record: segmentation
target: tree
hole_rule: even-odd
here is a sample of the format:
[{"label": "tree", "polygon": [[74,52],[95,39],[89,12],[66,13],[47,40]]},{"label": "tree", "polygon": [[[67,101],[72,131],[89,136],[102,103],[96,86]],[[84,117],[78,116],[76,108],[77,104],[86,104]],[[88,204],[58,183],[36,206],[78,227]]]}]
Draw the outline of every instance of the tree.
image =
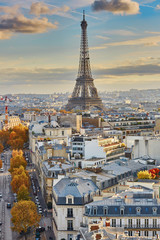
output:
[{"label": "tree", "polygon": [[12,180],[11,182],[12,190],[14,193],[18,193],[20,187],[24,184],[29,191],[30,182],[28,177],[25,172],[23,172],[19,175],[15,175]]},{"label": "tree", "polygon": [[[18,203],[14,204],[13,208],[11,209],[11,213],[12,217],[11,220],[13,224],[12,230],[18,232],[18,233],[22,232],[22,231],[26,233],[28,228],[32,228],[33,229],[39,225],[39,222],[41,217],[42,216],[38,215],[36,206],[34,202],[32,201],[19,201]],[[25,237],[26,239],[26,236]]]},{"label": "tree", "polygon": [[24,157],[19,155],[16,155],[16,156],[10,159],[10,169],[8,171],[12,173],[13,172],[15,168],[18,168],[22,165],[25,169],[27,165],[27,163]]},{"label": "tree", "polygon": [[3,164],[1,159],[0,162],[0,168],[2,168]]},{"label": "tree", "polygon": [[15,126],[11,131],[10,135],[9,136],[8,144],[10,145],[12,149],[22,149],[24,144],[24,143],[28,141],[28,128],[20,124],[19,126]]},{"label": "tree", "polygon": [[151,173],[150,173],[146,170],[144,171],[137,172],[139,173],[137,175],[138,179],[152,179]]},{"label": "tree", "polygon": [[3,152],[4,148],[2,144],[0,144],[0,154]]},{"label": "tree", "polygon": [[18,201],[25,200],[30,200],[30,198],[29,193],[27,188],[24,184],[22,185],[21,185],[18,191],[17,197]]},{"label": "tree", "polygon": [[25,173],[29,179],[30,177],[28,171],[26,171],[24,167],[22,165],[18,168],[14,168],[11,174],[12,174],[12,178],[13,180],[14,176],[19,175],[21,175],[24,171]]}]

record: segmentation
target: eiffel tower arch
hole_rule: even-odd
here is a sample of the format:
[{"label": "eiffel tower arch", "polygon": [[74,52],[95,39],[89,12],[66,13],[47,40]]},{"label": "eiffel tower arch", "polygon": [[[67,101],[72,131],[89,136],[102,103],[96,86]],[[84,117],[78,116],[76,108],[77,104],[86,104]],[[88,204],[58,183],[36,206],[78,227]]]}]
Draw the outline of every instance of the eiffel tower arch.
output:
[{"label": "eiffel tower arch", "polygon": [[83,11],[83,20],[81,23],[81,40],[80,53],[79,68],[75,86],[71,97],[68,101],[68,103],[65,107],[69,110],[76,108],[80,109],[81,110],[87,110],[91,108],[92,107],[103,110],[104,108],[102,101],[98,95],[97,89],[96,88],[94,84],[94,80],[92,77],[90,63],[89,52],[87,34],[87,22],[85,19],[85,14]]}]

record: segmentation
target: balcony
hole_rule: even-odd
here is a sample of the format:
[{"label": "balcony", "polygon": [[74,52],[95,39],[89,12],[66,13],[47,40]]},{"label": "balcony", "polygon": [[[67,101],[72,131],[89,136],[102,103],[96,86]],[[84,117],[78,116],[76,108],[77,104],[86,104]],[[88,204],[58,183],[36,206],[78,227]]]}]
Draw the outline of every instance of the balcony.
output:
[{"label": "balcony", "polygon": [[68,213],[67,216],[67,218],[73,218],[73,213]]},{"label": "balcony", "polygon": [[[146,225],[145,224],[143,225],[144,224],[139,225],[135,225],[131,224],[133,225],[126,225],[125,224],[124,229],[160,229],[160,224],[156,224],[152,225],[154,224]],[[119,226],[115,225],[117,226],[115,227],[121,227]]]},{"label": "balcony", "polygon": [[68,226],[67,231],[73,231],[73,227],[69,227]]}]

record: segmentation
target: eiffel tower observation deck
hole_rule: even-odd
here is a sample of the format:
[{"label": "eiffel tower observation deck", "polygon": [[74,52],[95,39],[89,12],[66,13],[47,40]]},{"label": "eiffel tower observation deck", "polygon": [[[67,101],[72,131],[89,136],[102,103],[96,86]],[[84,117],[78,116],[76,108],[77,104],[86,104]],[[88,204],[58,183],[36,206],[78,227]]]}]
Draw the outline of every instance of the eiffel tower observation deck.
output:
[{"label": "eiffel tower observation deck", "polygon": [[81,30],[82,28],[81,36],[80,57],[78,75],[77,77],[75,86],[71,97],[68,101],[68,103],[65,107],[69,110],[74,109],[84,110],[88,110],[92,108],[100,109],[104,109],[102,102],[103,101],[99,98],[97,90],[94,84],[94,80],[92,77],[90,63],[89,52],[87,34],[87,22],[85,19],[85,13],[83,10],[83,20],[81,23]]}]

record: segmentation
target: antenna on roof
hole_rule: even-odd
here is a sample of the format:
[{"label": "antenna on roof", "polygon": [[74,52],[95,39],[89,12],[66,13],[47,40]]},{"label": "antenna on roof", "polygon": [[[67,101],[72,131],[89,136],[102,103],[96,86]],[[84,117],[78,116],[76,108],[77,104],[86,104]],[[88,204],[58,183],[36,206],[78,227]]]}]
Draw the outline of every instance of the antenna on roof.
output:
[{"label": "antenna on roof", "polygon": [[83,10],[83,19],[85,22],[85,10]]}]

